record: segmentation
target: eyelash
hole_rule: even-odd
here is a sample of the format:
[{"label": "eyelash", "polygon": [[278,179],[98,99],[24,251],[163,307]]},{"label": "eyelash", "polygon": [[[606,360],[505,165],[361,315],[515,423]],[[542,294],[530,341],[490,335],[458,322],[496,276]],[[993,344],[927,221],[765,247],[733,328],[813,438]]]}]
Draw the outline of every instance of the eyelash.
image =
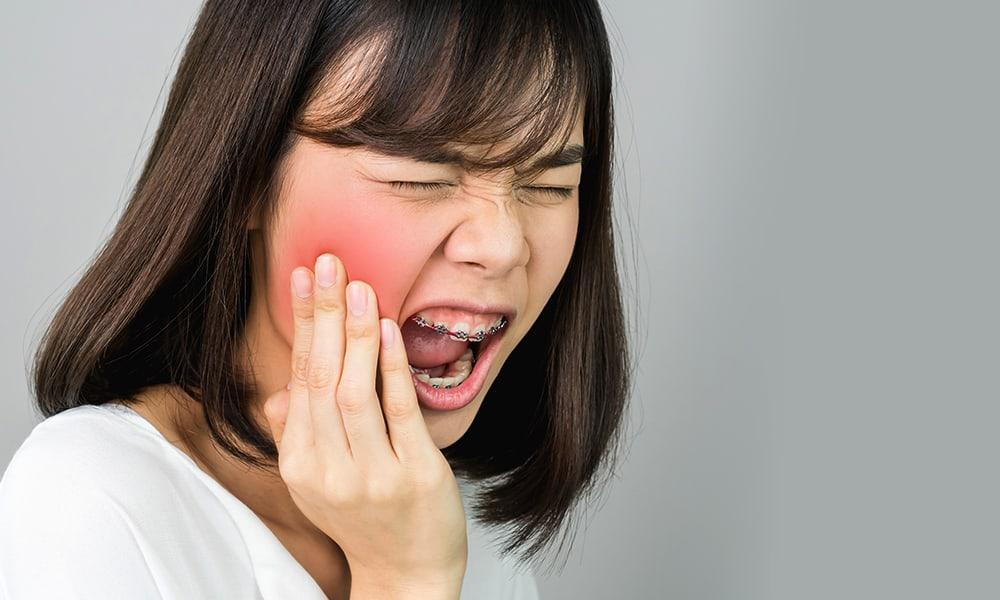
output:
[{"label": "eyelash", "polygon": [[[390,181],[389,183],[392,187],[428,190],[440,189],[446,187],[450,187],[451,184],[440,182],[419,182],[397,181]],[[543,193],[548,193],[563,198],[568,198],[572,196],[573,188],[538,186],[526,186],[524,189],[535,191],[539,191]]]}]

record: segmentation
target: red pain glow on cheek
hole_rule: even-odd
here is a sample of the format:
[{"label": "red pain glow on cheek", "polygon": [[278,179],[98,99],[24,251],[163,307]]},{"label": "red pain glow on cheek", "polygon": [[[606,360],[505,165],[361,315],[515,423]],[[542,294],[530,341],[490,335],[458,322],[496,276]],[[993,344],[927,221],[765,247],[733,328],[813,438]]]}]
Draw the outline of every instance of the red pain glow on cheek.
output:
[{"label": "red pain glow on cheek", "polygon": [[391,318],[396,321],[405,316],[399,314],[407,294],[437,244],[433,231],[421,227],[397,201],[375,195],[362,184],[345,184],[343,179],[336,181],[332,174],[302,181],[289,195],[287,212],[280,225],[281,230],[274,243],[270,263],[268,291],[271,316],[280,333],[290,346],[293,339],[293,319],[291,308],[290,274],[298,265],[314,269],[316,257],[325,252],[332,252],[344,263],[348,281],[361,279],[373,287],[377,299],[379,316]]}]

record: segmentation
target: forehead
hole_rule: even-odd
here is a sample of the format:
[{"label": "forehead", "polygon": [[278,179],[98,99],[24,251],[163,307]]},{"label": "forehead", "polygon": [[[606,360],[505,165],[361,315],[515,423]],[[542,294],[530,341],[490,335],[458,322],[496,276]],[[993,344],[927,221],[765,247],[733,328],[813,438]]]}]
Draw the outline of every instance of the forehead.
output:
[{"label": "forehead", "polygon": [[[425,162],[455,164],[473,172],[512,168],[530,178],[533,164],[540,159],[547,159],[572,146],[578,155],[584,152],[586,98],[580,73],[551,59],[542,50],[522,60],[520,72],[497,74],[501,85],[471,86],[466,81],[470,75],[457,70],[465,67],[446,56],[425,68],[425,78],[399,79],[397,70],[406,59],[396,55],[389,37],[375,35],[344,51],[331,66],[308,100],[297,125],[298,133],[333,146],[363,146],[378,153]],[[478,71],[498,71],[497,64],[476,65]]]},{"label": "forehead", "polygon": [[[554,136],[533,156],[528,159],[521,165],[515,165],[514,170],[520,172],[531,168],[546,169],[570,165],[581,161],[586,152],[584,145],[583,113],[581,108],[575,118],[567,136]],[[460,166],[466,164],[488,163],[496,156],[513,150],[522,142],[524,135],[520,134],[507,139],[488,144],[465,144],[458,142],[449,142],[437,149],[411,157],[425,162]],[[565,133],[568,123],[559,129]]]}]

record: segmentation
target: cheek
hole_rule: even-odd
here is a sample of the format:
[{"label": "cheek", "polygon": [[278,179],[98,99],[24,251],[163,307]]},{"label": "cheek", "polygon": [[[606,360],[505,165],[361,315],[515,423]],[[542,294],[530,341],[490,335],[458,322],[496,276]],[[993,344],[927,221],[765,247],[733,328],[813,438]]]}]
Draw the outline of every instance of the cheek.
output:
[{"label": "cheek", "polygon": [[376,294],[380,317],[388,317],[398,321],[400,309],[407,293],[436,244],[431,236],[407,213],[389,201],[368,195],[362,190],[319,183],[301,186],[286,198],[288,210],[272,243],[268,272],[268,303],[272,319],[281,334],[290,345],[293,337],[290,290],[290,273],[300,265],[313,270],[316,257],[325,252],[333,253],[344,263],[348,280],[362,280],[372,286]]},{"label": "cheek", "polygon": [[532,263],[529,263],[529,287],[534,300],[544,304],[565,273],[574,249],[579,221],[579,209],[575,202],[557,210],[545,213],[531,220],[530,243],[532,250]]}]

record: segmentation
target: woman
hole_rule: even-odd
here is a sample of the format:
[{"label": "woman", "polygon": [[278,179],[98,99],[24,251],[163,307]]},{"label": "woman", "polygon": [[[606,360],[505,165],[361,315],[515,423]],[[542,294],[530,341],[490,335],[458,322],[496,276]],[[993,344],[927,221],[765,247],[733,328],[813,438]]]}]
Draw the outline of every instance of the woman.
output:
[{"label": "woman", "polygon": [[[631,377],[615,258],[611,216],[612,113],[609,45],[597,2],[465,2],[345,1],[245,2],[222,0],[206,2],[185,52],[144,171],[116,230],[54,317],[36,355],[33,384],[43,420],[20,447],[0,483],[0,588],[11,598],[495,598],[536,598],[534,578],[509,557],[532,560],[559,532],[573,508],[611,468]],[[508,529],[498,557],[481,527]]]}]

